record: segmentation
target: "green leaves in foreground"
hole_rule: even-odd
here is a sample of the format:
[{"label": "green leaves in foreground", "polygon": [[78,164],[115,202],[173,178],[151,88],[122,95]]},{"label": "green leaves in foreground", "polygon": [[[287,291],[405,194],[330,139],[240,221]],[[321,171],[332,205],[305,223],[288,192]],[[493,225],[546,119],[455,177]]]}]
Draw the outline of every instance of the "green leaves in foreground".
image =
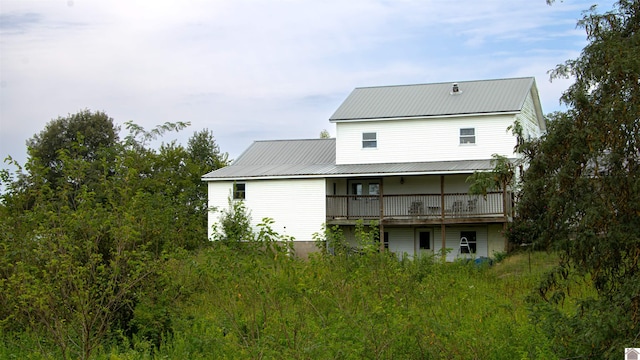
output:
[{"label": "green leaves in foreground", "polygon": [[[558,270],[552,273],[540,287],[540,297],[533,302],[536,316],[552,338],[558,354],[567,358],[621,358],[621,349],[640,347],[640,72],[640,1],[616,1],[613,11],[599,14],[593,6],[577,24],[585,30],[589,42],[578,58],[557,66],[551,75],[555,77],[570,77],[576,80],[560,99],[570,108],[567,112],[551,114],[548,118],[548,132],[542,139],[525,142],[520,148],[530,167],[524,172],[516,217],[510,229],[510,238],[514,243],[532,242],[537,246],[559,252],[561,259]],[[583,283],[592,284],[595,291],[575,300],[577,307],[565,308],[565,299]]]},{"label": "green leaves in foreground", "polygon": [[[60,358],[89,359],[106,345],[123,346],[137,339],[158,346],[171,330],[169,311],[180,297],[179,286],[170,281],[164,265],[170,260],[207,245],[206,230],[206,190],[202,187],[200,176],[211,169],[202,167],[208,165],[224,166],[226,155],[220,154],[209,131],[195,133],[187,149],[175,143],[162,144],[158,150],[148,147],[146,143],[168,131],[181,130],[186,123],[167,123],[148,132],[129,122],[130,135],[119,142],[112,120],[102,113],[92,113],[87,111],[52,121],[43,132],[31,139],[30,160],[14,174],[4,170],[0,175],[3,187],[0,196],[0,333],[7,342],[14,338],[38,339],[28,350]],[[204,164],[198,160],[208,156],[217,158]],[[207,153],[192,154],[196,149]]]}]

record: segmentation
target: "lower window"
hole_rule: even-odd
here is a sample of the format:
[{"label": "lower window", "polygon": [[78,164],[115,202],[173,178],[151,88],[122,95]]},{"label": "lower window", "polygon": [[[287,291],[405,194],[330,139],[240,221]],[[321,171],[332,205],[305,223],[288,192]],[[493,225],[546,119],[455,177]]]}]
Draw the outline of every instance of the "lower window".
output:
[{"label": "lower window", "polygon": [[[475,254],[477,249],[476,231],[461,231],[460,234],[460,253],[471,253]],[[466,242],[468,243],[468,247],[464,245],[465,243],[463,240],[463,238],[467,240]]]},{"label": "lower window", "polygon": [[238,200],[244,200],[246,196],[246,185],[243,183],[234,183],[233,199]]}]

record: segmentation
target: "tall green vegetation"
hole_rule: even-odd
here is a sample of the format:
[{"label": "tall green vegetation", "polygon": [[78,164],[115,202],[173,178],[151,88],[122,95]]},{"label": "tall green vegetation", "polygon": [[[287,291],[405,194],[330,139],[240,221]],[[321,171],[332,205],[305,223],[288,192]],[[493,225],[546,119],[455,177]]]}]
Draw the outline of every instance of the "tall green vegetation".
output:
[{"label": "tall green vegetation", "polygon": [[[174,143],[164,144],[157,150],[148,147],[148,141],[166,132],[185,128],[185,123],[165,124],[148,132],[133,123],[127,123],[129,133],[123,141],[119,140],[113,120],[101,112],[86,111],[54,120],[41,132],[28,141],[30,159],[15,174],[3,170],[1,179],[4,190],[0,198],[0,332],[4,334],[29,334],[41,339],[40,344],[45,348],[57,348],[56,356],[67,358],[89,358],[106,340],[130,336],[134,333],[158,337],[168,329],[168,324],[159,327],[147,313],[165,311],[170,305],[157,295],[163,293],[164,265],[168,259],[186,250],[196,250],[206,244],[206,195],[200,185],[199,176],[217,166],[224,166],[227,160],[214,144],[201,144],[214,139],[209,132],[195,133],[187,149]],[[218,159],[217,163],[199,161],[208,157]],[[139,304],[147,306],[145,311],[140,311]],[[155,334],[144,330],[159,329]],[[205,155],[194,151],[210,151]]]},{"label": "tall green vegetation", "polygon": [[[554,341],[559,354],[566,357],[617,358],[624,347],[640,347],[640,173],[640,19],[640,2],[619,0],[612,11],[600,15],[593,7],[578,23],[586,32],[589,43],[578,58],[559,65],[552,73],[553,77],[572,76],[576,82],[563,94],[562,101],[570,107],[568,111],[549,115],[547,135],[538,141],[526,142],[519,148],[529,162],[529,169],[523,174],[518,214],[509,234],[513,242],[534,242],[540,246],[560,251],[561,259],[559,266],[540,286],[539,296],[534,302],[536,316]],[[572,288],[581,283],[592,284],[595,294],[581,297],[570,296]],[[565,307],[568,300],[577,302],[577,308],[569,310]]]},{"label": "tall green vegetation", "polygon": [[308,261],[300,261],[281,252],[259,253],[259,247],[241,253],[225,242],[216,242],[212,249],[205,249],[189,262],[175,263],[171,271],[179,277],[184,290],[192,295],[174,322],[173,336],[156,353],[158,357],[204,359],[237,358],[388,359],[464,359],[468,358],[489,359],[555,359],[544,334],[536,329],[527,317],[525,298],[553,257],[543,254],[533,254],[533,272],[526,271],[526,256],[516,263],[506,262],[493,268],[480,267],[467,263],[443,264],[428,258],[414,261],[401,261],[387,252],[370,251],[359,254],[314,254]]}]

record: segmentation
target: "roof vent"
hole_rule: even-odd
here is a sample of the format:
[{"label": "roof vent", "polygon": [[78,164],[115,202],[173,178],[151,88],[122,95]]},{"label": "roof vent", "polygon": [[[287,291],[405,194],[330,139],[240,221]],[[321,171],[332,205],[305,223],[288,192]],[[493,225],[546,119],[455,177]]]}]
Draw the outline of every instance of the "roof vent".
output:
[{"label": "roof vent", "polygon": [[457,94],[461,94],[462,92],[459,88],[458,83],[453,83],[452,86],[452,90],[450,94],[452,95]]}]

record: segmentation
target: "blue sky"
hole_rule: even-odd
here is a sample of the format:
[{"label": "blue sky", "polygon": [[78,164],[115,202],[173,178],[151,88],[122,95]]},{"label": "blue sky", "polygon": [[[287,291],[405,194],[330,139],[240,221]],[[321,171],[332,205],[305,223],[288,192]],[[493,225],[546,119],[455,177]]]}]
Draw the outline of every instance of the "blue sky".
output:
[{"label": "blue sky", "polygon": [[571,80],[549,81],[548,71],[563,61],[577,57],[586,43],[585,31],[574,26],[584,10],[597,3],[600,12],[610,10],[613,2],[567,0],[548,6],[544,0],[376,0],[299,0],[218,0],[214,1],[60,0],[0,0],[0,158],[10,155],[24,163],[26,140],[43,129],[48,121],[85,109],[105,111],[119,124],[131,120],[147,128],[169,121],[189,121],[192,125],[187,130],[164,138],[184,143],[195,130],[211,129],[221,149],[235,159],[253,140],[316,138],[324,128],[334,135],[334,127],[327,120],[354,87],[536,76],[544,113],[561,110],[558,99]]}]

